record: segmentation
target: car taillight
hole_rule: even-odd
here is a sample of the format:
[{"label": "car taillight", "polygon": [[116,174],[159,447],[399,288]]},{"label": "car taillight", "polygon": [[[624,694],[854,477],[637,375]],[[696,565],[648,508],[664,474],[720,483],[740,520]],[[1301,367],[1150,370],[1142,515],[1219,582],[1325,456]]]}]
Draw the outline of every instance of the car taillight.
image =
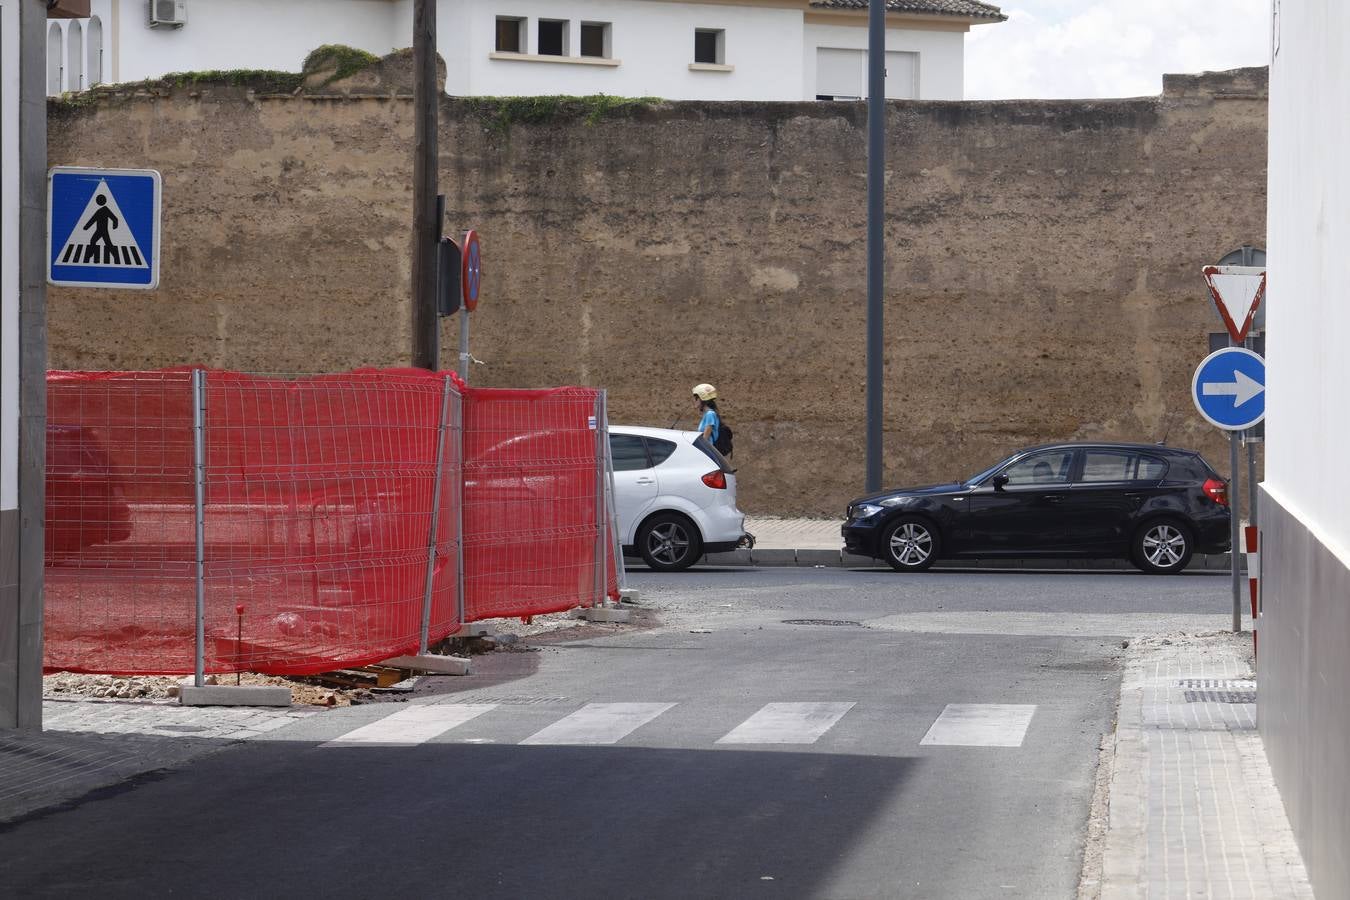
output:
[{"label": "car taillight", "polygon": [[1204,493],[1212,500],[1221,505],[1228,506],[1229,502],[1226,485],[1223,481],[1211,478],[1206,480],[1203,486]]},{"label": "car taillight", "polygon": [[720,470],[715,470],[702,476],[702,480],[704,484],[711,488],[718,489],[727,489],[727,483],[724,473]]}]

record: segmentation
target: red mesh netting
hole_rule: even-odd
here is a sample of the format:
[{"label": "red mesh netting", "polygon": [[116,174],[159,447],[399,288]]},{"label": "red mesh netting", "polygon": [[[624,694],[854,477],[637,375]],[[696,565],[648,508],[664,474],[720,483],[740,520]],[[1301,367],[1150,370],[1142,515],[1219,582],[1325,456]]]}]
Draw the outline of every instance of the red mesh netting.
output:
[{"label": "red mesh netting", "polygon": [[[531,391],[447,388],[445,375],[399,369],[288,379],[209,371],[204,390],[204,653],[206,671],[302,674],[373,662],[415,651],[420,643],[438,459],[441,473],[428,637],[432,643],[458,629],[456,561],[463,471],[466,620],[540,614],[594,603],[603,591],[616,598],[618,570],[611,548],[597,543],[603,464],[598,391],[573,388]],[[192,374],[188,369],[158,372],[48,374],[46,601],[46,668],[92,672],[188,673],[194,669],[196,586],[195,472]]]},{"label": "red mesh netting", "polygon": [[[295,675],[366,663],[417,650],[424,603],[444,378],[411,370],[354,373],[298,379],[263,378],[224,372],[208,373],[205,395],[205,669],[212,672],[254,671]],[[187,370],[152,373],[51,373],[48,380],[46,666],[79,671],[173,673],[192,672],[194,660],[195,560],[192,376]],[[433,642],[455,630],[458,470],[450,439],[458,420],[458,393],[449,392],[429,636]]]},{"label": "red mesh netting", "polygon": [[[464,508],[466,620],[540,614],[593,604],[604,591],[617,596],[614,553],[597,541],[597,509],[605,509],[603,497],[597,494],[604,448],[598,439],[599,391],[589,389],[505,390],[465,387],[464,392]],[[597,584],[598,559],[608,558],[608,570]]]}]

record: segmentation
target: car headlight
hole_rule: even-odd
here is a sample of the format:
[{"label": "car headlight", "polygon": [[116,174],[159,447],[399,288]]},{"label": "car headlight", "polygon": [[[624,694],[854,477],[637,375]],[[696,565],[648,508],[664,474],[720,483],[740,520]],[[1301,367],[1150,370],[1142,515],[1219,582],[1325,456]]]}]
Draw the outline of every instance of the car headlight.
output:
[{"label": "car headlight", "polygon": [[859,519],[868,518],[877,514],[883,510],[883,506],[877,504],[867,503],[863,503],[855,506],[853,512],[853,517]]}]

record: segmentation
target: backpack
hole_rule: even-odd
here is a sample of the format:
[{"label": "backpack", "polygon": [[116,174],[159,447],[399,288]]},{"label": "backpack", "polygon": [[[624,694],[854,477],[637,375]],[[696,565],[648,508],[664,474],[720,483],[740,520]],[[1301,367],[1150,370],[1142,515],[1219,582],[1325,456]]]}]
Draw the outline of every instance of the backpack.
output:
[{"label": "backpack", "polygon": [[725,457],[730,457],[733,452],[733,440],[734,436],[732,428],[723,420],[719,420],[718,434],[717,438],[714,442],[714,447]]}]

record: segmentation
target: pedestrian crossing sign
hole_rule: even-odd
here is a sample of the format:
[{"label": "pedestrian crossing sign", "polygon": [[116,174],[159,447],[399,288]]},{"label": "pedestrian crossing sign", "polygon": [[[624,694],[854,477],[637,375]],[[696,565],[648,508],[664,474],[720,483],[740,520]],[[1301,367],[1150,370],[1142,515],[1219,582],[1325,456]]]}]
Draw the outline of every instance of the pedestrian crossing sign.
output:
[{"label": "pedestrian crossing sign", "polygon": [[144,170],[63,167],[50,169],[48,183],[48,283],[61,286],[154,289],[159,285],[161,178],[158,171]]}]

